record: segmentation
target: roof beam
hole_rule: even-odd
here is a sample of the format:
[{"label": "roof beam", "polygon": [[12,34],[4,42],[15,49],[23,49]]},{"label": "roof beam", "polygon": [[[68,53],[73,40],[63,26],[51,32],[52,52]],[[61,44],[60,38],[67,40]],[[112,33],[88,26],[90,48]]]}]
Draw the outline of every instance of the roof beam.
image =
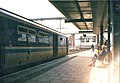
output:
[{"label": "roof beam", "polygon": [[[77,7],[79,12],[82,19],[84,19],[83,12],[82,14],[81,8],[78,2],[76,1],[78,0],[75,0],[76,7]],[[88,30],[87,24],[84,22],[85,25]]]},{"label": "roof beam", "polygon": [[67,19],[64,17],[52,17],[50,18],[42,18],[30,19],[31,20],[37,21],[42,20],[40,21],[45,20],[58,20]]},{"label": "roof beam", "polygon": [[92,22],[94,20],[92,19],[66,19],[65,22]]},{"label": "roof beam", "polygon": [[76,6],[80,14],[81,18],[85,18],[83,16],[83,14],[79,5],[77,1],[75,1]]}]

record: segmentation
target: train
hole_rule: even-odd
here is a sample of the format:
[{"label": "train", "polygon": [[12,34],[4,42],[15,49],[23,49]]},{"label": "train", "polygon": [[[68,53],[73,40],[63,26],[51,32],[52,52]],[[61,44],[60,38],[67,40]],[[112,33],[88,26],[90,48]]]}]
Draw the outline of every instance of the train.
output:
[{"label": "train", "polygon": [[62,57],[66,56],[68,53],[68,38],[62,33],[52,29],[46,26],[39,23],[33,21],[29,19],[14,13],[2,8],[0,8],[0,76],[2,76],[13,72],[18,71],[22,69],[30,67],[44,62],[56,59]]}]

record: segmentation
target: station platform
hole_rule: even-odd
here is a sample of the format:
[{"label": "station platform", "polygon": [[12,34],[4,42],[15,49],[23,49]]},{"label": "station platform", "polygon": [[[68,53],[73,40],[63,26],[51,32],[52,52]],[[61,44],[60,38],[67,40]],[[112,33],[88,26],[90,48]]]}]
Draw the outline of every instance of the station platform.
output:
[{"label": "station platform", "polygon": [[91,50],[86,50],[88,51],[85,51],[73,54],[68,55],[65,57],[54,60],[49,62],[32,67],[15,73],[11,74],[6,76],[0,77],[0,83],[109,83],[108,80],[109,74],[107,64],[107,62],[104,67],[99,64],[101,63],[97,61],[95,67],[91,66],[87,66],[89,65],[94,54]]}]

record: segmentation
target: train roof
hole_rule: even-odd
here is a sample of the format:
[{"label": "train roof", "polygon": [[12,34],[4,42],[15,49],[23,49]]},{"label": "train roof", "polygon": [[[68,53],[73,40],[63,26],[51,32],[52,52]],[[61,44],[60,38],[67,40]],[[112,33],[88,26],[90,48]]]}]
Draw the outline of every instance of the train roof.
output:
[{"label": "train roof", "polygon": [[0,15],[2,15],[6,17],[10,17],[10,18],[19,20],[25,22],[26,22],[40,28],[44,30],[46,30],[52,32],[52,33],[61,35],[65,36],[66,35],[56,30],[50,28],[46,26],[41,24],[29,19],[14,13],[2,8],[0,8]]}]

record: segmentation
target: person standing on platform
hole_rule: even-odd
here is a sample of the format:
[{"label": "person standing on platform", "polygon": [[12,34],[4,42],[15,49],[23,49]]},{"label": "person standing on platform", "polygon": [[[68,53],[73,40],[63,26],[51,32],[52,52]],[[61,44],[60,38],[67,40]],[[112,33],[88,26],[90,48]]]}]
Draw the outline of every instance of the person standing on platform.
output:
[{"label": "person standing on platform", "polygon": [[94,45],[92,43],[91,48],[94,53]]}]

